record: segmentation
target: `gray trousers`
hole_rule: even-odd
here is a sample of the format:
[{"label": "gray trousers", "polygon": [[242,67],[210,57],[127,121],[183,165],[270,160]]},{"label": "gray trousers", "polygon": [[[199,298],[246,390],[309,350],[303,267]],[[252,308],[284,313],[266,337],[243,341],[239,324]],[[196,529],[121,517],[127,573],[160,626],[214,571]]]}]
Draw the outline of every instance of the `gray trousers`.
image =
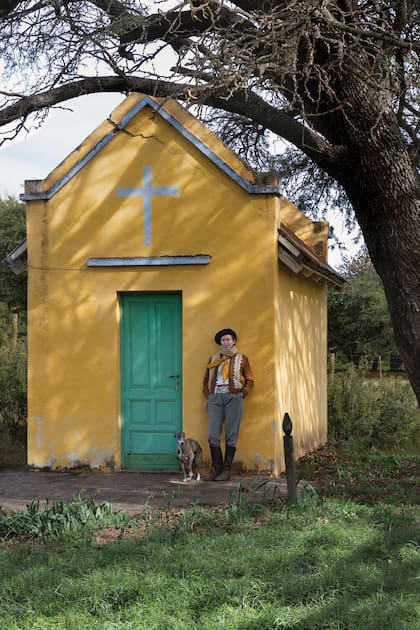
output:
[{"label": "gray trousers", "polygon": [[223,422],[225,422],[225,441],[228,446],[236,447],[238,439],[240,426],[243,410],[243,399],[240,393],[218,393],[214,394],[210,394],[208,398],[208,438],[210,446],[219,446]]}]

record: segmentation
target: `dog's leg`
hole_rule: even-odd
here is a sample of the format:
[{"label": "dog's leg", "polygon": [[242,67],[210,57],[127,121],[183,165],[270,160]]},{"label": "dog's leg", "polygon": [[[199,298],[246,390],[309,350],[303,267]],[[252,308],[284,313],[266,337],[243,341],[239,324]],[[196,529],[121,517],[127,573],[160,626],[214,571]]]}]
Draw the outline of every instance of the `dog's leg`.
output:
[{"label": "dog's leg", "polygon": [[183,462],[181,460],[181,465],[183,476],[183,482],[187,482],[187,476],[185,466]]},{"label": "dog's leg", "polygon": [[199,463],[195,457],[193,461],[192,466],[193,476],[196,481],[200,481],[201,478],[200,475],[198,467]]},{"label": "dog's leg", "polygon": [[191,481],[193,477],[193,461],[190,455],[188,458],[188,481]]},{"label": "dog's leg", "polygon": [[[183,448],[184,442],[178,439],[177,442],[177,453],[181,468],[183,476],[183,482],[186,482],[187,480],[186,470],[184,461],[183,457],[184,453],[183,452]],[[178,433],[174,435],[177,437]]]},{"label": "dog's leg", "polygon": [[201,479],[200,473],[199,470],[201,462],[202,456],[202,450],[199,444],[198,443],[194,458],[194,465],[195,477],[196,481],[200,481]]}]

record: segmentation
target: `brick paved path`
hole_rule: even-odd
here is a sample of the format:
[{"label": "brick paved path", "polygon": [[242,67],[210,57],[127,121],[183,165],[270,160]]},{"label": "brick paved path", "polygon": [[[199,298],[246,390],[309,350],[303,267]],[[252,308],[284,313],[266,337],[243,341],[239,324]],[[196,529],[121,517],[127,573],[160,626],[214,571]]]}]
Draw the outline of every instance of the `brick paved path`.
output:
[{"label": "brick paved path", "polygon": [[172,507],[187,506],[194,502],[203,505],[213,505],[228,504],[229,500],[237,498],[239,487],[249,489],[244,495],[249,502],[262,503],[271,498],[274,492],[276,497],[286,495],[286,483],[284,479],[266,479],[265,494],[263,490],[254,491],[256,485],[265,478],[250,475],[241,477],[235,476],[228,482],[191,482],[183,483],[180,474],[164,472],[152,473],[125,471],[108,473],[94,472],[36,472],[24,468],[0,471],[0,506],[7,511],[19,510],[35,500],[54,502],[65,501],[84,489],[99,503],[103,501],[111,502],[115,510],[125,510],[132,514],[140,513],[146,506],[157,507]]}]

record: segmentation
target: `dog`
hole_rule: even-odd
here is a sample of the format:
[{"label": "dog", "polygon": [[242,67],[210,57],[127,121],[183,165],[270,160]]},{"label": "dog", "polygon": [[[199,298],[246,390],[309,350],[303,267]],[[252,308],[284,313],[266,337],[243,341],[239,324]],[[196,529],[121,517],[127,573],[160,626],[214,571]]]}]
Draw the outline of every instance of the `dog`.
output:
[{"label": "dog", "polygon": [[199,468],[202,457],[202,449],[199,443],[195,440],[191,438],[185,438],[185,432],[178,432],[173,435],[177,441],[177,454],[183,474],[183,481],[186,482],[195,479],[196,481],[200,481],[200,475]]}]

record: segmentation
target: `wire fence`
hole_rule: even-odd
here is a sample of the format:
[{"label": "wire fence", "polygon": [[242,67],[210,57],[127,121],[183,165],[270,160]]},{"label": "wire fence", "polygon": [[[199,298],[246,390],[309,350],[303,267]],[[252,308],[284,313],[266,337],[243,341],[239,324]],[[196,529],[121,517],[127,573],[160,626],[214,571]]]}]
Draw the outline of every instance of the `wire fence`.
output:
[{"label": "wire fence", "polygon": [[405,367],[401,358],[398,354],[393,353],[368,355],[363,353],[354,353],[348,354],[340,352],[329,352],[329,370],[331,375],[347,369],[352,366],[362,369],[367,373],[382,376],[390,374],[405,374]]}]

